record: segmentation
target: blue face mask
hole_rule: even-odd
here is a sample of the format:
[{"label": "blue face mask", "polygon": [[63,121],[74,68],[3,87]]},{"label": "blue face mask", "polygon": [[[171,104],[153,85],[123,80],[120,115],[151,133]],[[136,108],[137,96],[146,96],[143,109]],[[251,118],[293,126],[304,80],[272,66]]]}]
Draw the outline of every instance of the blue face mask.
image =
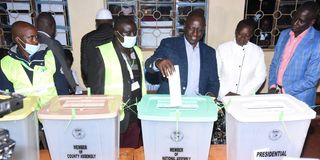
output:
[{"label": "blue face mask", "polygon": [[36,53],[40,48],[40,44],[38,43],[37,45],[33,45],[23,42],[19,37],[19,41],[20,41],[25,44],[25,46],[24,48],[21,44],[21,46],[30,56],[30,57]]}]

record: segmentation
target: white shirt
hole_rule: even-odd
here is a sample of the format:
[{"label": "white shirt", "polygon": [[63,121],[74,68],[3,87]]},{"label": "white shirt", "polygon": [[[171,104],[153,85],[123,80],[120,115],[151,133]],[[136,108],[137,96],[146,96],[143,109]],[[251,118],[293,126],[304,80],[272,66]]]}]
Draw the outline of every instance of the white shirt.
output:
[{"label": "white shirt", "polygon": [[77,84],[75,90],[75,94],[77,95],[81,95],[83,93],[82,90],[82,89],[79,85],[79,81],[76,71],[75,71],[71,69],[72,74],[76,84]]},{"label": "white shirt", "polygon": [[[184,38],[185,42],[187,56],[188,66],[187,87],[184,95],[195,96],[199,94],[199,87],[200,69],[200,55],[199,42],[197,43],[195,48],[188,42],[186,38]],[[184,73],[179,73],[182,74],[186,74]]]},{"label": "white shirt", "polygon": [[260,87],[265,80],[266,76],[266,67],[264,59],[264,55],[262,49],[258,46],[250,42],[243,46],[239,46],[234,40],[222,44],[218,47],[216,57],[217,57],[218,73],[220,82],[219,99],[223,98],[228,92],[236,93],[242,95],[250,95],[254,94]]},{"label": "white shirt", "polygon": [[50,38],[51,38],[51,36],[45,32],[41,31],[38,31],[38,33],[41,33]]}]

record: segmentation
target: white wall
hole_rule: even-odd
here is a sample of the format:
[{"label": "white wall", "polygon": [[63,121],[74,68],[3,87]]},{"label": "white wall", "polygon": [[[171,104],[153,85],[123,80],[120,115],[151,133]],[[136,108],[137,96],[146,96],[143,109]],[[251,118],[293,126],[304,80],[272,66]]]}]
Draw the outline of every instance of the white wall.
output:
[{"label": "white wall", "polygon": [[99,9],[104,7],[104,3],[103,0],[68,0],[70,24],[71,28],[72,47],[74,49],[72,50],[74,58],[74,62],[72,68],[75,69],[81,82],[81,86],[84,86],[82,82],[81,76],[80,61],[80,54],[81,38],[87,33],[95,29],[95,17],[96,13]]}]

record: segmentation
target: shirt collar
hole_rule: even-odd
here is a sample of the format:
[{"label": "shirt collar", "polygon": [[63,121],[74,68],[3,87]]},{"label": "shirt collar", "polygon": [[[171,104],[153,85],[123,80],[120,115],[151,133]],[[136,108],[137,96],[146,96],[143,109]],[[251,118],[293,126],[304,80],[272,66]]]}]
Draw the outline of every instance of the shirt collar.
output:
[{"label": "shirt collar", "polygon": [[184,42],[185,40],[186,47],[194,49],[198,49],[199,47],[199,41],[197,44],[195,48],[193,48],[193,47],[188,41],[184,35]]},{"label": "shirt collar", "polygon": [[242,46],[238,45],[235,38],[234,39],[233,41],[238,48],[247,48],[247,47],[250,42],[251,41],[246,42],[248,43]]},{"label": "shirt collar", "polygon": [[18,45],[16,44],[10,48],[9,52],[8,52],[11,57],[15,59],[19,59],[21,60],[28,61],[29,55],[27,59],[26,59],[20,51]]},{"label": "shirt collar", "polygon": [[291,30],[289,33],[290,37],[293,38],[301,38],[305,36],[310,29],[312,27],[310,27],[308,28],[296,37],[295,36],[294,32]]},{"label": "shirt collar", "polygon": [[45,35],[50,38],[51,38],[51,36],[45,32],[41,31],[38,31],[38,33],[41,33]]}]

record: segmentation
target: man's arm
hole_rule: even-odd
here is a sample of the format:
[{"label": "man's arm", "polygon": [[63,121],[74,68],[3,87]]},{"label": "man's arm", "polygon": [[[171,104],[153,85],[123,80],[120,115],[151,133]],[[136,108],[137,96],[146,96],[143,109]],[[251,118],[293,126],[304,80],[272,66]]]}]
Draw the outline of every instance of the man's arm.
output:
[{"label": "man's arm", "polygon": [[75,91],[75,88],[77,85],[73,77],[71,70],[72,69],[68,67],[66,61],[66,56],[64,52],[64,50],[60,42],[56,40],[53,40],[54,46],[52,47],[52,51],[55,56],[56,59],[59,63],[61,67],[64,74],[66,80],[70,87],[71,87],[72,91]]},{"label": "man's arm", "polygon": [[283,50],[279,47],[282,47],[282,43],[287,43],[285,42],[284,41],[284,34],[288,33],[281,32],[280,36],[279,37],[278,41],[275,48],[274,56],[273,56],[271,64],[270,63],[268,82],[268,93],[272,93],[273,94],[278,92],[277,88],[276,90],[277,76],[277,72],[280,61],[280,55],[283,54],[279,51]]},{"label": "man's arm", "polygon": [[62,70],[61,67],[60,63],[57,61],[55,56],[54,54],[56,69],[56,71],[53,76],[56,90],[57,90],[57,94],[60,95],[68,95],[69,93],[69,86],[67,81],[64,75],[61,71]]},{"label": "man's arm", "polygon": [[208,65],[210,73],[207,74],[209,74],[209,78],[207,86],[207,92],[211,93],[216,97],[217,97],[219,93],[220,85],[217,66],[216,54],[214,49],[210,49],[209,55],[210,57],[210,61],[209,59],[210,64]]},{"label": "man's arm", "polygon": [[147,72],[154,73],[159,71],[163,74],[162,75],[166,76],[166,77],[174,72],[174,69],[173,62],[170,60],[168,55],[171,54],[175,53],[172,49],[172,45],[171,47],[168,39],[163,39],[165,40],[162,40],[159,46],[151,57],[147,59],[145,63],[145,67]]},{"label": "man's arm", "polygon": [[85,35],[81,40],[81,57],[80,61],[81,65],[81,73],[83,81],[86,87],[87,86],[88,86],[87,78],[88,72],[88,59],[87,55],[88,53],[87,40]]},{"label": "man's arm", "polygon": [[[5,90],[3,91],[8,90],[10,92],[14,92],[13,84],[7,79],[1,68],[0,69],[0,90]],[[1,60],[0,62],[1,64]]]}]

